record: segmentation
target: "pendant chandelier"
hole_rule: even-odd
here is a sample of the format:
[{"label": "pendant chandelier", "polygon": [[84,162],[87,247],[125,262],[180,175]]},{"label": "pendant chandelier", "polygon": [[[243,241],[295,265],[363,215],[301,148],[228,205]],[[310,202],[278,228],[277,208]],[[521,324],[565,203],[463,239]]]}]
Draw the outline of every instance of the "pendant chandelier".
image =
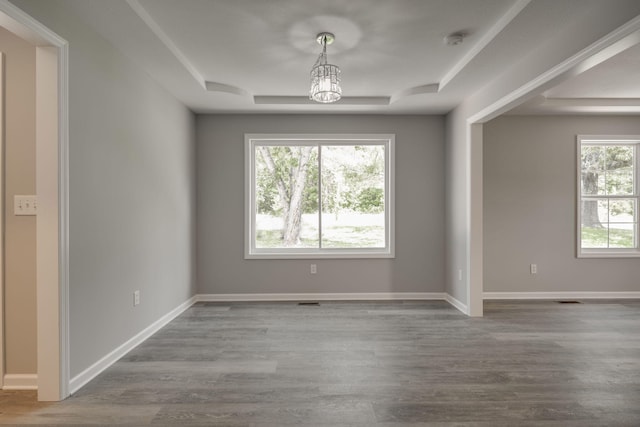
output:
[{"label": "pendant chandelier", "polygon": [[336,37],[331,33],[324,32],[317,35],[316,41],[324,48],[319,56],[310,73],[311,80],[310,93],[309,95],[310,99],[320,103],[332,103],[337,101],[341,98],[342,90],[340,86],[340,70],[338,66],[327,63],[326,46],[332,44]]}]

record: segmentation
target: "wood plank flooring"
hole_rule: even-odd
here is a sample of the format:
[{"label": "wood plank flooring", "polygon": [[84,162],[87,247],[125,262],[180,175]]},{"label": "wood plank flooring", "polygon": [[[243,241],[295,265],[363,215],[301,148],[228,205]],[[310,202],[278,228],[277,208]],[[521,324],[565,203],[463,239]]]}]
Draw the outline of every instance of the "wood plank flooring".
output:
[{"label": "wood plank flooring", "polygon": [[445,302],[324,302],[319,306],[299,306],[294,303],[198,303],[67,400],[57,403],[37,403],[33,392],[0,392],[0,424],[70,425],[74,424],[210,426],[333,426],[342,427],[389,426],[640,426],[640,301],[592,301],[579,304],[561,304],[550,301],[521,302],[507,301],[485,302],[485,318],[467,318]]}]

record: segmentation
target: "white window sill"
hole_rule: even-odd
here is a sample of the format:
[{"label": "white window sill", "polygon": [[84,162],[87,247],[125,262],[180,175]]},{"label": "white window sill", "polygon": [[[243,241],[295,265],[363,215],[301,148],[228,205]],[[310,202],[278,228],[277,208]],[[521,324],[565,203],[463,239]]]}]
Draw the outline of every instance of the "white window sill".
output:
[{"label": "white window sill", "polygon": [[388,251],[373,251],[369,252],[357,251],[348,251],[339,250],[327,252],[327,251],[294,252],[289,253],[277,251],[246,253],[244,259],[328,259],[382,259],[395,258],[395,254]]},{"label": "white window sill", "polygon": [[640,251],[636,250],[604,250],[606,251],[596,249],[592,250],[586,250],[582,249],[577,256],[579,258],[640,258]]}]

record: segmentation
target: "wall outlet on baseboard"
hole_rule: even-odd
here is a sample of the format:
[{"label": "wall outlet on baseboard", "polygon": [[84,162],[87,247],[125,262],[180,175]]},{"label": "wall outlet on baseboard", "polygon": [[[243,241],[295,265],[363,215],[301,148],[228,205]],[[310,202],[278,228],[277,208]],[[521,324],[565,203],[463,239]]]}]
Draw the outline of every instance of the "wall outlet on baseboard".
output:
[{"label": "wall outlet on baseboard", "polygon": [[133,305],[136,306],[140,304],[140,292],[139,290],[135,290],[133,294]]},{"label": "wall outlet on baseboard", "polygon": [[530,273],[533,274],[537,274],[537,264],[530,264]]},{"label": "wall outlet on baseboard", "polygon": [[458,280],[461,281],[462,281],[463,275],[463,271],[464,270],[460,269],[458,271]]},{"label": "wall outlet on baseboard", "polygon": [[317,265],[315,264],[311,264],[310,267],[310,274],[316,274],[317,272]]}]

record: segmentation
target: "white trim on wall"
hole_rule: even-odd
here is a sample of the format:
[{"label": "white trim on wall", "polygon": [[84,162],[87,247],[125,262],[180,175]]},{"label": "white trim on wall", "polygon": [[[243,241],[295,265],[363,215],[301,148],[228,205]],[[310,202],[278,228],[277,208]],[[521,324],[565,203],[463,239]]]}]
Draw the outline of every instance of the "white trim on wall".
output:
[{"label": "white trim on wall", "polygon": [[426,292],[422,293],[412,292],[391,292],[387,293],[321,293],[287,294],[282,293],[276,294],[199,294],[195,296],[196,302],[289,302],[298,301],[302,302],[315,301],[385,301],[418,300],[426,300],[445,301],[464,314],[469,315],[468,306],[447,293],[443,292]]},{"label": "white trim on wall", "polygon": [[38,390],[38,378],[37,374],[7,374],[3,376],[4,384],[1,390]]},{"label": "white trim on wall", "polygon": [[460,301],[451,295],[447,293],[445,295],[445,301],[446,301],[455,308],[461,312],[466,315],[469,315],[469,310],[468,305],[465,304]]},{"label": "white trim on wall", "polygon": [[70,380],[69,387],[70,393],[73,394],[106,369],[116,362],[130,351],[139,345],[170,322],[181,314],[196,302],[196,297],[192,297],[156,321],[124,343],[106,355],[98,361]]},{"label": "white trim on wall", "polygon": [[575,292],[571,291],[569,292],[484,292],[483,297],[484,300],[545,300],[561,300],[598,299],[602,300],[611,299],[640,299],[640,291],[616,292]]},{"label": "white trim on wall", "polygon": [[38,197],[38,213],[36,217],[36,254],[37,350],[38,398],[42,401],[55,401],[67,396],[63,393],[64,376],[62,332],[60,326],[64,324],[61,308],[62,304],[60,281],[60,241],[59,180],[53,178],[58,176],[59,167],[58,120],[58,48],[37,46],[36,51],[36,151],[35,159],[36,169],[36,193]]},{"label": "white trim on wall", "polygon": [[435,292],[426,293],[406,292],[388,292],[386,293],[310,293],[296,294],[292,293],[250,294],[199,294],[195,297],[197,302],[256,302],[263,301],[267,302],[292,301],[360,301],[383,300],[445,300],[445,293]]}]

